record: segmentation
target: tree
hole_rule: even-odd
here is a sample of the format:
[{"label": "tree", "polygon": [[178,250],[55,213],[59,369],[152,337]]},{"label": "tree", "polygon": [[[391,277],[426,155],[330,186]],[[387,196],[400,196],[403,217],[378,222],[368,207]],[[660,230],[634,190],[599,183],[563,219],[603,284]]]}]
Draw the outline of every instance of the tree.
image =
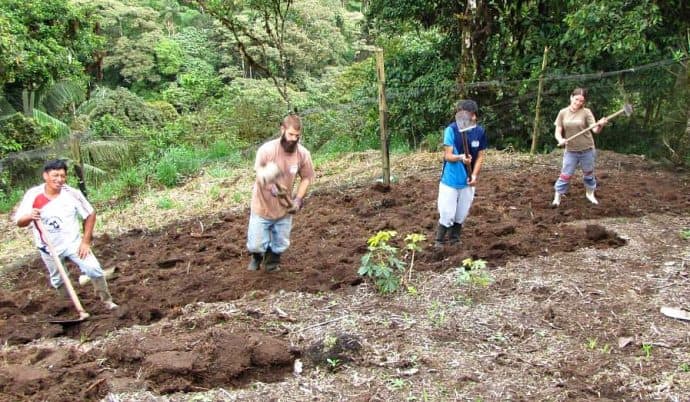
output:
[{"label": "tree", "polygon": [[94,33],[94,21],[83,10],[66,0],[48,0],[40,2],[29,2],[18,0],[5,0],[0,5],[0,15],[4,16],[0,22],[0,45],[9,52],[7,58],[3,51],[3,64],[0,68],[0,83],[4,84],[4,92],[14,106],[21,109],[28,116],[32,116],[39,94],[54,83],[62,80],[83,81],[85,65],[93,60],[93,55],[103,44],[102,38]]},{"label": "tree", "polygon": [[[285,26],[293,4],[293,0],[252,0],[244,2],[238,1],[208,0],[189,0],[190,4],[195,4],[202,10],[218,19],[231,33],[236,45],[244,60],[251,66],[273,82],[282,97],[290,109],[290,102],[287,87],[287,74],[288,62],[285,52]],[[276,58],[270,57],[269,53],[272,48],[278,53]]]}]

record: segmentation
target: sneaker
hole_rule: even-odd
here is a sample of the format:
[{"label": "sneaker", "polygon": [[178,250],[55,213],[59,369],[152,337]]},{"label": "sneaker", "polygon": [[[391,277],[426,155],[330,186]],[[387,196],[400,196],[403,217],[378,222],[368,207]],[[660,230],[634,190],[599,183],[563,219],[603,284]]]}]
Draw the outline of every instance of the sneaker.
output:
[{"label": "sneaker", "polygon": [[113,302],[111,301],[106,301],[108,302],[104,302],[106,309],[111,310],[117,309],[119,306]]}]

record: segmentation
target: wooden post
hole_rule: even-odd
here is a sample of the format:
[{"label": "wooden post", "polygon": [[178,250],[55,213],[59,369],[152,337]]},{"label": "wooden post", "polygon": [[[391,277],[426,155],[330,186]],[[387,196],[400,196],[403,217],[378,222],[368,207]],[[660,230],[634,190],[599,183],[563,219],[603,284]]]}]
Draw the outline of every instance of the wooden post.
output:
[{"label": "wooden post", "polygon": [[536,150],[539,130],[540,120],[540,110],[543,87],[544,75],[545,70],[547,65],[547,56],[549,48],[545,46],[543,57],[542,65],[540,73],[539,80],[537,98],[535,112],[535,118],[533,127],[532,140],[530,152],[533,156]]},{"label": "wooden post", "polygon": [[390,162],[388,145],[389,139],[387,123],[388,117],[388,113],[385,92],[385,76],[383,50],[378,48],[375,53],[376,55],[376,69],[377,73],[379,94],[378,99],[380,126],[380,137],[382,154],[383,176],[383,184],[386,186],[390,186]]}]

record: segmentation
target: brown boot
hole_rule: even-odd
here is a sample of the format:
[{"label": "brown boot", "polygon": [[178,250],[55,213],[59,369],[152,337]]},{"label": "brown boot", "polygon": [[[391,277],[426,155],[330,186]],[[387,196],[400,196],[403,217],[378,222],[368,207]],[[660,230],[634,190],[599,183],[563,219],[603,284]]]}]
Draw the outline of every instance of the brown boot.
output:
[{"label": "brown boot", "polygon": [[91,278],[95,291],[108,310],[116,309],[119,306],[113,302],[112,297],[109,291],[107,283],[105,277],[98,277],[94,278]]}]

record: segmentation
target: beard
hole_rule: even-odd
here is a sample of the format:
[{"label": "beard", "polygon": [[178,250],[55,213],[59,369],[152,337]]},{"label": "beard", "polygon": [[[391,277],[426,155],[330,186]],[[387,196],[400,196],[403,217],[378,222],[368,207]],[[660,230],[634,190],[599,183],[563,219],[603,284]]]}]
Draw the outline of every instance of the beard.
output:
[{"label": "beard", "polygon": [[281,135],[280,143],[285,152],[289,153],[293,153],[297,150],[298,141],[290,141],[285,138],[285,135]]}]

